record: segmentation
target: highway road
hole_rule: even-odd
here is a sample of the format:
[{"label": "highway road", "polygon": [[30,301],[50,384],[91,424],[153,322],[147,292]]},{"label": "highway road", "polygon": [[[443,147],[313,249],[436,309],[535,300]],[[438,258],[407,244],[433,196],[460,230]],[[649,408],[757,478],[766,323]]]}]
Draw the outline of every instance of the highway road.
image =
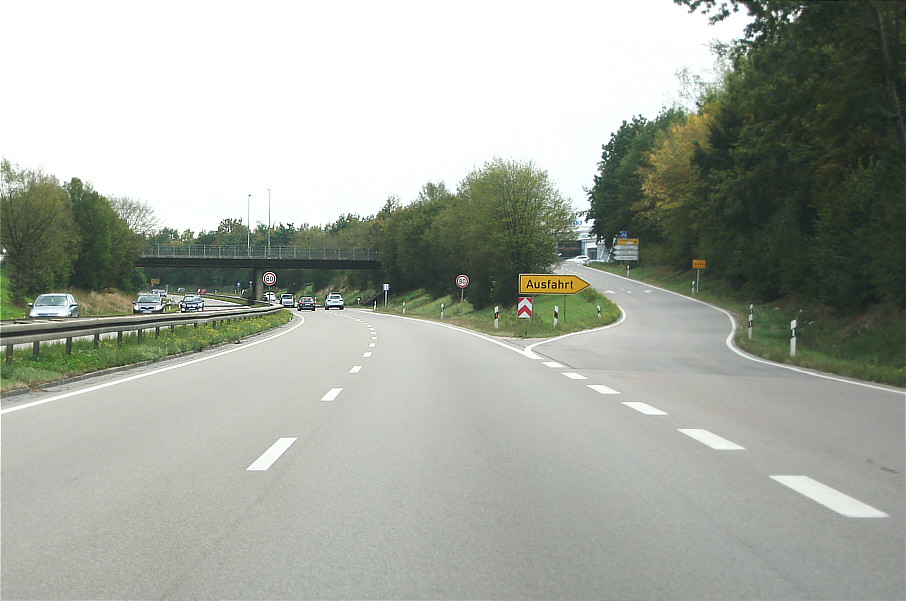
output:
[{"label": "highway road", "polygon": [[905,599],[904,391],[776,366],[745,356],[728,345],[733,322],[716,308],[629,280],[572,264],[567,267],[613,299],[626,312],[621,322],[595,331],[542,341],[493,339],[440,324],[356,310],[307,312],[277,331],[203,353],[2,400],[2,520],[0,597],[4,599],[311,599]]}]

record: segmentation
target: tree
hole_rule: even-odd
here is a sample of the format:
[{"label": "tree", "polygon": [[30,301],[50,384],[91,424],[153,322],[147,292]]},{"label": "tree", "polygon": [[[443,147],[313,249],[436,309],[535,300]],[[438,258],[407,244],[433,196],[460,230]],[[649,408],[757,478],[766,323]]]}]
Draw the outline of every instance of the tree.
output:
[{"label": "tree", "polygon": [[513,303],[518,294],[518,274],[545,271],[557,261],[556,244],[570,231],[575,215],[568,202],[550,181],[547,172],[539,169],[531,162],[526,163],[496,158],[466,176],[459,186],[456,209],[463,234],[459,247],[466,272],[477,285],[471,297],[473,304],[480,307],[495,302]]},{"label": "tree", "polygon": [[598,166],[599,171],[594,177],[594,184],[591,190],[587,191],[590,204],[588,218],[594,221],[592,232],[600,239],[608,241],[620,231],[629,231],[633,237],[644,238],[648,243],[658,240],[658,230],[645,220],[638,217],[645,206],[642,170],[648,166],[648,158],[655,143],[658,132],[683,119],[684,115],[679,109],[670,109],[663,112],[652,122],[640,116],[634,117],[631,122],[624,121],[620,128],[603,147],[602,158]]},{"label": "tree", "polygon": [[146,202],[133,199],[126,197],[113,197],[108,200],[111,206],[117,214],[126,224],[131,231],[140,236],[147,238],[151,238],[158,230],[160,226],[160,221],[154,214],[153,208]]},{"label": "tree", "polygon": [[42,292],[68,284],[73,262],[77,255],[78,250],[71,206],[66,192],[55,178],[40,171],[24,170],[2,158],[0,162],[0,243],[7,251],[5,268],[12,271],[11,285],[14,302],[21,302],[26,294]]},{"label": "tree", "polygon": [[96,290],[111,288],[131,289],[134,285],[134,262],[140,251],[142,237],[131,231],[125,221],[118,216],[107,199],[99,193],[89,184],[84,184],[79,178],[73,178],[65,187],[69,195],[79,240],[79,254],[73,266],[72,282],[80,287]]}]

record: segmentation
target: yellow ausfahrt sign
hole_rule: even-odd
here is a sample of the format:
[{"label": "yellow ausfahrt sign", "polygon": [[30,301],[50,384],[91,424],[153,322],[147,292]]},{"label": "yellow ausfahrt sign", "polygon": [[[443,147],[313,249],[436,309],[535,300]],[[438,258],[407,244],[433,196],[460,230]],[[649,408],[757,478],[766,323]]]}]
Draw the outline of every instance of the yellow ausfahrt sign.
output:
[{"label": "yellow ausfahrt sign", "polygon": [[590,284],[577,276],[571,275],[541,274],[519,274],[519,294],[574,294],[579,292],[589,286]]}]

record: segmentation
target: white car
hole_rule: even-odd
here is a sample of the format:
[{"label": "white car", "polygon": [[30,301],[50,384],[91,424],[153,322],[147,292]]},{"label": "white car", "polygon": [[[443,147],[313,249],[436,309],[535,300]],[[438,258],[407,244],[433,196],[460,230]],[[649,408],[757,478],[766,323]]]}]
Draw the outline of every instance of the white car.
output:
[{"label": "white car", "polygon": [[281,304],[283,307],[287,307],[291,308],[295,306],[295,299],[293,294],[289,293],[285,293],[281,295]]},{"label": "white car", "polygon": [[33,303],[29,303],[30,308],[29,317],[79,317],[79,308],[77,302],[71,294],[63,293],[51,293],[49,294],[42,294],[37,297]]},{"label": "white car", "polygon": [[343,310],[345,305],[344,299],[340,293],[329,293],[324,302],[324,306],[325,310],[329,310],[331,308],[338,308]]},{"label": "white car", "polygon": [[263,296],[263,300],[267,302],[276,302],[277,298],[274,292],[268,291],[270,292],[265,292]]},{"label": "white car", "polygon": [[577,256],[572,258],[568,261],[574,262],[578,264],[584,265],[588,265],[589,263],[589,257],[585,255],[579,255]]}]

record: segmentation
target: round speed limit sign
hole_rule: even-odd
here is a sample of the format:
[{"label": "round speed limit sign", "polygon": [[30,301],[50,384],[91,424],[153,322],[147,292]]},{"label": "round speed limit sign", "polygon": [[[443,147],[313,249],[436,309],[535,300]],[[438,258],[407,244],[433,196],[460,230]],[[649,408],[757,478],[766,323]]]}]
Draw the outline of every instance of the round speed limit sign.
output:
[{"label": "round speed limit sign", "polygon": [[458,287],[463,288],[467,287],[469,284],[469,279],[467,275],[459,275],[456,279],[456,283]]},{"label": "round speed limit sign", "polygon": [[273,272],[267,272],[263,274],[263,283],[268,286],[271,286],[275,284],[277,280],[276,274]]}]

